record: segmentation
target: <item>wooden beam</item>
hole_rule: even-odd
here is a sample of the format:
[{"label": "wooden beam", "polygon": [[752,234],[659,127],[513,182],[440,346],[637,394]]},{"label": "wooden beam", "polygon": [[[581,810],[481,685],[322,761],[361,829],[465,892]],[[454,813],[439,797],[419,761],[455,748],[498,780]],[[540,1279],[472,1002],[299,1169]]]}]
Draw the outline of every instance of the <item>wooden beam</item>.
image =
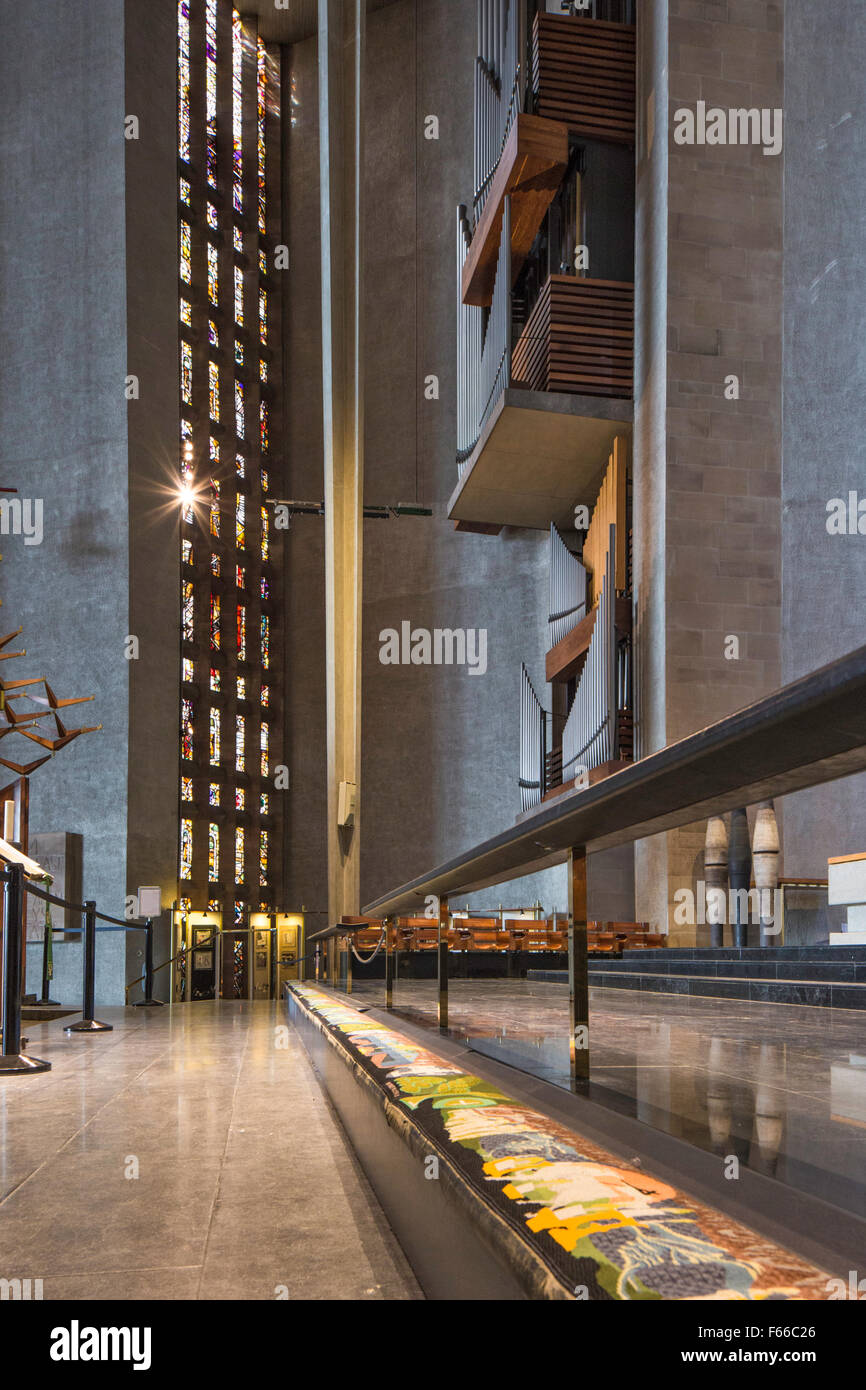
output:
[{"label": "wooden beam", "polygon": [[472,241],[462,274],[462,299],[466,305],[487,306],[492,300],[500,244],[505,196],[511,196],[512,284],[516,278],[531,248],[548,207],[560,185],[568,163],[568,131],[564,124],[520,113],[510,132]]},{"label": "wooden beam", "polygon": [[459,520],[454,523],[454,530],[458,532],[487,535],[499,535],[502,529],[501,525],[477,522],[463,521]]},{"label": "wooden beam", "polygon": [[[549,650],[546,656],[546,682],[551,683],[564,683],[580,675],[588,651],[594,627],[596,610],[594,608],[576,627]],[[629,598],[617,597],[615,604],[615,624],[618,634],[624,636],[630,634],[632,625],[631,602]]]}]

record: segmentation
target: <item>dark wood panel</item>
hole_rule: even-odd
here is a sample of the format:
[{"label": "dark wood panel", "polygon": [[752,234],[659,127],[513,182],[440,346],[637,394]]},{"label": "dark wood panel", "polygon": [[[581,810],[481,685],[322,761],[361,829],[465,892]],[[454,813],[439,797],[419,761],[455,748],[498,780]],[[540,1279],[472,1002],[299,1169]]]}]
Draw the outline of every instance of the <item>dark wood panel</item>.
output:
[{"label": "dark wood panel", "polygon": [[537,14],[533,34],[532,79],[537,115],[565,123],[574,134],[633,145],[635,138],[635,31],[633,26],[552,14]]},{"label": "dark wood panel", "polygon": [[630,398],[633,387],[633,287],[626,283],[586,279],[570,276],[552,276],[546,283],[515,346],[512,364],[513,382],[533,390],[572,392]]}]

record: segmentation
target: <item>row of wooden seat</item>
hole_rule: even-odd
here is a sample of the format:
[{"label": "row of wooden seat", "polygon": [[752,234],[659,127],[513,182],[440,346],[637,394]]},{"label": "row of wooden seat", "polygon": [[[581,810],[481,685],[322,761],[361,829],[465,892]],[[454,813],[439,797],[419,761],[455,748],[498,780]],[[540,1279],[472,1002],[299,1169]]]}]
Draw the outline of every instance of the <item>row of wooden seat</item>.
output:
[{"label": "row of wooden seat", "polygon": [[[451,951],[565,952],[568,945],[567,931],[562,919],[540,920],[506,919],[504,925],[499,917],[485,918],[451,918],[451,925],[443,934]],[[623,949],[651,948],[664,946],[666,938],[660,934],[650,932],[646,924],[615,922],[590,922],[588,926],[588,950],[617,954]],[[403,917],[387,928],[388,949],[403,951],[432,951],[439,947],[439,927],[436,919]],[[383,923],[372,919],[343,918],[340,925],[353,928],[356,949],[367,951],[374,949],[382,940]]]}]

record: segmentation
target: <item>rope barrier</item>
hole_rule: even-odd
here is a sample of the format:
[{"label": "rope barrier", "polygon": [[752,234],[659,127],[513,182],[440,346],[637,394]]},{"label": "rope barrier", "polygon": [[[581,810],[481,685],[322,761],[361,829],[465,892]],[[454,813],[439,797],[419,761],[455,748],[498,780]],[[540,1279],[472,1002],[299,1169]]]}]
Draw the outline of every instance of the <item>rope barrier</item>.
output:
[{"label": "rope barrier", "polygon": [[379,942],[369,957],[363,957],[357,952],[354,940],[350,935],[349,939],[352,952],[358,962],[365,965],[370,963],[375,959],[386,939],[386,929],[383,927]]}]

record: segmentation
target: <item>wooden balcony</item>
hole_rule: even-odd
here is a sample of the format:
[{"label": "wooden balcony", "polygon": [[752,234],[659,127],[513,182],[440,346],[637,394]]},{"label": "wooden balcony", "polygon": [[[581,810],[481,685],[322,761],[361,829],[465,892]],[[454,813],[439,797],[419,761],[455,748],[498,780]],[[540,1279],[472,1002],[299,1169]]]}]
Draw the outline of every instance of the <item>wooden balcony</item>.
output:
[{"label": "wooden balcony", "polygon": [[500,247],[504,202],[507,195],[511,197],[511,232],[512,280],[517,276],[530,250],[549,206],[560,184],[568,163],[568,133],[564,125],[520,113],[513,126],[495,174],[464,265],[462,275],[462,297],[464,305],[489,306],[493,295]]},{"label": "wooden balcony", "polygon": [[532,52],[532,78],[536,114],[564,123],[571,132],[586,138],[628,144],[635,144],[635,26],[577,17],[538,13],[534,22]]},{"label": "wooden balcony", "polygon": [[512,383],[534,391],[566,392],[631,399],[633,388],[633,284],[557,275],[549,277],[513,350]]}]

